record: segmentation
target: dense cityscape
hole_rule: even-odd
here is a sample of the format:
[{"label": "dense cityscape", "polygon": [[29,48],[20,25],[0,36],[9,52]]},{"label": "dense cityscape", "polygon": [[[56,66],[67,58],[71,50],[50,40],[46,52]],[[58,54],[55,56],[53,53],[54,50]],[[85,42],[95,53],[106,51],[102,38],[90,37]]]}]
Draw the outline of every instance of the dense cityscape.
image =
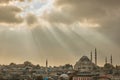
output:
[{"label": "dense cityscape", "polygon": [[41,66],[38,64],[39,65],[34,65],[30,62],[29,61],[25,61],[23,64],[19,64],[11,63],[8,65],[0,65],[0,80],[120,80],[120,67],[119,65],[113,66],[112,59],[112,55],[110,58],[110,62],[107,61],[107,58],[105,58],[105,62],[104,66],[101,67],[97,65],[97,51],[95,48],[95,61],[93,61],[93,55],[91,51],[90,58],[89,60],[88,56],[83,56],[77,61],[75,65],[67,64],[59,66],[54,66],[52,67],[48,65],[50,65],[48,60],[45,61],[46,65],[45,67]]}]

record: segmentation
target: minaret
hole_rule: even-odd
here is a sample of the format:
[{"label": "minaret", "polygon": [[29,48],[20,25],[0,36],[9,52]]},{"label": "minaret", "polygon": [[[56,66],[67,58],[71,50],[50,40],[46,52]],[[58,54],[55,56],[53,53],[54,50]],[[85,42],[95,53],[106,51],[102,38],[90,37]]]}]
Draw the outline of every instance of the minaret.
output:
[{"label": "minaret", "polygon": [[46,72],[48,75],[48,60],[46,58]]},{"label": "minaret", "polygon": [[92,50],[91,53],[90,57],[91,55],[91,63],[92,61]]},{"label": "minaret", "polygon": [[97,51],[95,47],[95,63],[97,66]]},{"label": "minaret", "polygon": [[105,59],[105,65],[107,62],[107,56]]},{"label": "minaret", "polygon": [[112,54],[110,60],[112,66],[112,61],[113,63],[112,58]]}]

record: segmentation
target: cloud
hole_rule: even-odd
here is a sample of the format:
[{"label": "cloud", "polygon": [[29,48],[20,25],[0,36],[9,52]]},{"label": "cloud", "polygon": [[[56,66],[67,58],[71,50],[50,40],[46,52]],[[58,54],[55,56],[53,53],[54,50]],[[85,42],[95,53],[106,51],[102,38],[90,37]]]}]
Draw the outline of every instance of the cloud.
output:
[{"label": "cloud", "polygon": [[46,20],[50,23],[52,24],[53,23],[63,23],[68,24],[73,23],[73,18],[72,20],[70,16],[58,11],[52,11],[54,12],[47,14],[46,12],[43,16],[42,14],[42,18]]},{"label": "cloud", "polygon": [[113,41],[120,43],[119,40],[120,40],[119,36],[120,24],[119,25],[120,17],[120,4],[119,6],[120,1],[118,0],[105,0],[107,1],[103,0],[54,0],[54,4],[53,2],[54,7],[51,12],[47,13],[45,13],[42,17],[51,24],[58,24],[56,25],[63,23],[61,24],[65,24],[69,25],[73,24],[77,22],[84,23],[86,21],[88,22],[86,23],[92,24],[96,24],[100,26],[101,27],[97,28],[95,29],[97,30],[101,33],[102,33],[108,37],[108,38],[113,39]]},{"label": "cloud", "polygon": [[[38,17],[34,14],[30,13],[30,10],[27,10],[30,8],[24,7],[20,6],[22,5],[17,5],[19,2],[26,2],[24,3],[23,3],[26,7],[27,5],[26,1],[29,2],[33,1],[31,0],[0,0],[0,24],[6,25],[7,23],[7,25],[12,24],[13,24],[14,27],[14,24],[23,24],[25,27],[26,23],[25,25],[26,22],[28,27],[31,26],[36,26],[34,25],[39,23],[37,23],[38,21]],[[34,5],[34,3],[29,3],[32,5]],[[15,1],[15,6],[14,4]],[[16,3],[17,1],[18,3]]]},{"label": "cloud", "polygon": [[77,22],[84,21],[82,20],[87,19],[91,21],[94,21],[93,18],[94,20],[94,17],[98,18],[105,13],[105,11],[98,7],[94,7],[92,1],[90,2],[91,1],[86,1],[78,0],[80,1],[76,0],[77,1],[69,0],[64,0],[66,1],[62,0],[56,0],[54,4],[55,6],[55,10],[53,10],[53,14],[51,11],[51,13],[47,15],[48,17],[46,18],[46,14],[45,16],[45,20],[46,19],[50,20],[48,21],[55,23],[55,22],[62,23],[60,22],[69,23],[73,22],[71,23]]},{"label": "cloud", "polygon": [[38,22],[38,21],[37,17],[33,14],[29,13],[28,15],[27,13],[26,20],[27,24],[30,26],[31,26]]},{"label": "cloud", "polygon": [[90,0],[92,1],[88,0],[55,0],[54,5],[54,7],[53,11],[52,11],[49,13],[44,14],[44,17],[43,18],[51,22],[52,23],[68,23],[81,22],[85,20],[86,19],[89,21],[87,22],[96,23],[103,24],[101,23],[105,21],[103,20],[109,20],[107,19],[111,20],[109,18],[116,15],[116,13],[120,8],[119,9],[119,4],[118,4],[120,1],[108,0],[107,1],[99,0],[101,1],[97,0]]},{"label": "cloud", "polygon": [[22,11],[22,9],[15,6],[0,6],[0,23],[6,23],[10,24],[15,23],[19,23],[23,22],[23,18],[19,16],[19,13],[23,12]]},{"label": "cloud", "polygon": [[12,0],[0,0],[0,4],[7,3],[8,3]]},{"label": "cloud", "polygon": [[[20,2],[24,2],[26,0],[0,0],[0,4],[8,4],[10,2],[19,1]],[[31,2],[33,0],[27,0],[27,1]]]}]

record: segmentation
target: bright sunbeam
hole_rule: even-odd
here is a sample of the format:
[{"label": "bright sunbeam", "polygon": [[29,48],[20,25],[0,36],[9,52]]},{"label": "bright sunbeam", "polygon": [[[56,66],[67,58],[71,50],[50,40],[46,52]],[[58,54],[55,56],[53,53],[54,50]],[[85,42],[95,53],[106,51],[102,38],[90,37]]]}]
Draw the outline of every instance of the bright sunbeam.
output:
[{"label": "bright sunbeam", "polygon": [[[80,56],[82,54],[90,55],[89,54],[90,50],[94,49],[95,47],[99,48],[99,52],[100,54],[105,52],[105,53],[109,53],[110,55],[109,50],[115,51],[114,50],[118,51],[119,49],[118,45],[117,47],[115,43],[110,40],[104,35],[100,33],[95,30],[90,28],[91,27],[84,27],[78,24],[73,24],[75,25],[72,25],[68,27],[66,27],[62,25],[55,27],[56,26],[52,27],[51,26],[47,27],[44,27],[44,31],[46,35],[47,38],[48,36],[50,42],[51,41],[53,40],[58,43],[58,46],[63,46],[61,47],[65,49],[70,53],[69,56],[74,56],[74,60],[76,56],[75,56],[76,54]],[[101,54],[103,55],[99,57],[106,56],[107,56],[106,54]],[[103,65],[101,61],[99,61],[101,66],[102,65]],[[110,49],[106,50],[106,45],[108,49],[109,48]],[[52,37],[54,38],[49,38]],[[114,46],[109,46],[112,45]],[[115,52],[110,52],[113,53]],[[104,49],[104,52],[103,51]]]}]

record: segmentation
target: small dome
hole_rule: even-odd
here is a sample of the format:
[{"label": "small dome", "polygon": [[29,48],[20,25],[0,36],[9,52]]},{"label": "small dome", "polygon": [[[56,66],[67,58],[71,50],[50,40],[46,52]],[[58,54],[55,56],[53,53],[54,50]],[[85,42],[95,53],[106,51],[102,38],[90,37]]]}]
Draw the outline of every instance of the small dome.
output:
[{"label": "small dome", "polygon": [[104,66],[104,68],[113,68],[113,65],[109,64],[111,63],[106,63]]},{"label": "small dome", "polygon": [[69,79],[69,76],[66,74],[62,74],[59,76],[65,79]]}]

